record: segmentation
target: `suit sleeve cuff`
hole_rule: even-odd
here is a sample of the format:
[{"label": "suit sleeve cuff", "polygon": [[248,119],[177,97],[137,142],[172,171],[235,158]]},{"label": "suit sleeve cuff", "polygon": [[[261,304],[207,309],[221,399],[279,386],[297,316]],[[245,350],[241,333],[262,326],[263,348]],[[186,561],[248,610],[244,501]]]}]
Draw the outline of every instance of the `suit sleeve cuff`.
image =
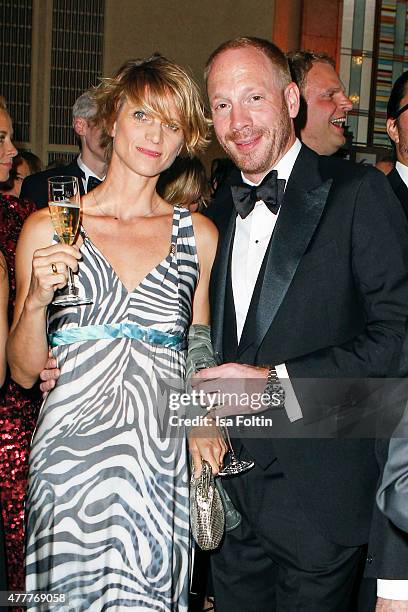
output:
[{"label": "suit sleeve cuff", "polygon": [[377,579],[377,597],[393,600],[400,601],[408,601],[408,580],[391,580]]},{"label": "suit sleeve cuff", "polygon": [[280,364],[275,366],[276,373],[285,392],[285,409],[288,417],[291,422],[297,421],[303,417],[302,411],[289,378],[288,372],[285,364]]}]

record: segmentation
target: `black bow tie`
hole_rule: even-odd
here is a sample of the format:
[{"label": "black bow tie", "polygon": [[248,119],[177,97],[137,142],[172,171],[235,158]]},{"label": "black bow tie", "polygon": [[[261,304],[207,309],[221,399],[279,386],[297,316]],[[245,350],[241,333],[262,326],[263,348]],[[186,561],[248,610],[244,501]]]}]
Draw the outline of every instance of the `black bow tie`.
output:
[{"label": "black bow tie", "polygon": [[262,200],[273,214],[277,214],[282,203],[284,194],[285,180],[277,178],[278,174],[276,170],[271,170],[264,178],[260,185],[256,186],[252,186],[242,183],[239,185],[231,185],[231,191],[234,205],[239,215],[244,219],[251,213],[257,201]]},{"label": "black bow tie", "polygon": [[87,182],[87,193],[88,193],[94,189],[96,187],[102,182],[101,180],[93,176],[89,176]]}]

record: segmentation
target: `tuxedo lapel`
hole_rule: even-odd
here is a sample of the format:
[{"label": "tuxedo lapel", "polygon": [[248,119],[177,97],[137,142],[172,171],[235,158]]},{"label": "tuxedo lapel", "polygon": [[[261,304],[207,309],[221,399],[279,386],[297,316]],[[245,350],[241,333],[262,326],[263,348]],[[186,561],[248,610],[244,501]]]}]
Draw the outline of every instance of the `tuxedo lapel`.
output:
[{"label": "tuxedo lapel", "polygon": [[[211,302],[212,306],[211,313],[212,338],[214,350],[222,359],[223,351],[223,342],[224,324],[225,306],[227,291],[227,283],[232,281],[227,278],[230,268],[230,260],[233,241],[235,233],[235,224],[236,216],[233,210],[224,227],[219,226],[220,235],[217,256],[213,267],[211,285]],[[230,310],[235,312],[233,308]]]},{"label": "tuxedo lapel", "polygon": [[[258,280],[251,302],[238,350],[240,356],[252,344],[251,355],[255,356],[262,341],[271,325],[292,281],[302,257],[318,225],[326,203],[332,180],[322,181],[318,168],[318,157],[307,148],[302,147],[288,182],[284,200]],[[264,275],[260,274],[264,267]]]},{"label": "tuxedo lapel", "polygon": [[232,256],[232,249],[231,247],[229,257],[229,265],[226,280],[226,289],[224,303],[224,314],[222,340],[222,362],[237,362],[238,350],[237,325],[235,305],[232,284],[231,266]]}]

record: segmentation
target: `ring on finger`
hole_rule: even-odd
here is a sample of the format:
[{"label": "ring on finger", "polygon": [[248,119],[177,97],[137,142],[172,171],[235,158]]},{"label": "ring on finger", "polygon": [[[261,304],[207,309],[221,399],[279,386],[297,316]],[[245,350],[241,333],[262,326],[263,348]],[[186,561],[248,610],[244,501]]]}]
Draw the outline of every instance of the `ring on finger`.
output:
[{"label": "ring on finger", "polygon": [[55,263],[51,263],[51,267],[53,275],[54,274],[58,274],[58,270],[56,265]]}]

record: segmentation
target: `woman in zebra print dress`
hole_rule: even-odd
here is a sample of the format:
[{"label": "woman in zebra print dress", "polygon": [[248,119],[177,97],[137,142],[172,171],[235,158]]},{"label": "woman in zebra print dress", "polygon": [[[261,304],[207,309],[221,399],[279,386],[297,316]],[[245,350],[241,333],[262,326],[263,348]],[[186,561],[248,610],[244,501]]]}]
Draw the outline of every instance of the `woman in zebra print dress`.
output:
[{"label": "woman in zebra print dress", "polygon": [[[192,154],[204,144],[207,126],[198,90],[185,71],[158,55],[147,60],[126,62],[114,78],[105,80],[95,93],[110,161],[106,180],[83,199],[82,228],[75,247],[53,243],[53,232],[47,211],[40,210],[25,224],[18,249],[19,277],[15,319],[8,348],[14,378],[27,387],[34,383],[47,358],[46,315],[48,310],[48,336],[61,371],[58,383],[43,405],[32,445],[27,508],[27,589],[67,594],[66,610],[141,610],[186,611],[188,603],[189,535],[188,476],[185,441],[177,428],[168,428],[168,410],[160,401],[164,381],[183,379],[185,363],[185,336],[190,323],[208,323],[208,280],[216,246],[216,231],[208,220],[179,207],[173,207],[158,196],[155,188],[159,173],[168,168],[184,147]],[[78,290],[94,300],[88,307],[49,307],[55,290],[66,285],[68,266],[77,273]]]}]

